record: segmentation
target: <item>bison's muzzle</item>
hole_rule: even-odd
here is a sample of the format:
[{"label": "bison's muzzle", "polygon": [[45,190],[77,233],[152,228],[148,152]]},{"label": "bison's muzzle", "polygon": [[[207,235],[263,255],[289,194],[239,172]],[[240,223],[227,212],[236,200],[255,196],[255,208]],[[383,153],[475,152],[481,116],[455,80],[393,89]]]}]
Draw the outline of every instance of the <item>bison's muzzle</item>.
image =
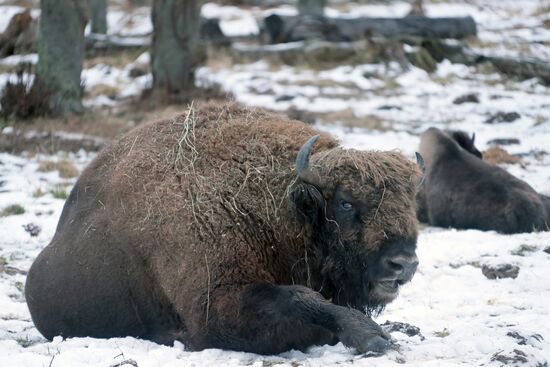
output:
[{"label": "bison's muzzle", "polygon": [[399,287],[411,281],[417,269],[419,262],[418,258],[415,252],[415,246],[414,242],[401,240],[394,241],[384,247],[379,256],[379,261],[365,273],[365,291],[370,292],[370,301],[376,300],[379,303],[389,303],[397,296]]}]

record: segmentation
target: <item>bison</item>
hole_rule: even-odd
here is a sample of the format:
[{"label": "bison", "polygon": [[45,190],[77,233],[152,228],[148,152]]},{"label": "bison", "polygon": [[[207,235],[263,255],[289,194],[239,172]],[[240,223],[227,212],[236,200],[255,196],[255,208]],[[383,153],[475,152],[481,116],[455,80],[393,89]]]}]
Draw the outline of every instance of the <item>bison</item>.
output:
[{"label": "bison", "polygon": [[101,152],[80,177],[67,200],[51,243],[41,252],[28,272],[26,298],[35,326],[46,338],[134,336],[169,345],[178,339],[192,350],[215,348],[270,354],[340,341],[360,352],[382,352],[390,345],[389,335],[369,317],[395,299],[401,286],[411,280],[419,262],[415,253],[417,233],[414,198],[420,174],[418,166],[397,152],[360,151],[342,148],[333,138],[305,124],[260,110],[251,110],[232,103],[191,106],[186,113],[173,119],[141,125]]},{"label": "bison", "polygon": [[539,194],[543,203],[544,203],[546,210],[547,219],[546,221],[547,225],[550,225],[550,196]]},{"label": "bison", "polygon": [[481,159],[481,154],[474,145],[474,136],[470,138],[463,132],[452,131],[445,132],[435,128],[430,128],[422,134],[419,150],[425,161],[426,173],[424,182],[417,196],[419,220],[437,226],[467,229],[494,230],[503,233],[517,233],[547,230],[550,223],[548,209],[544,196],[538,194],[531,186],[499,167],[491,165]]},{"label": "bison", "polygon": [[447,132],[451,138],[462,148],[468,152],[481,159],[483,158],[482,154],[475,145],[475,133],[470,137],[466,132],[458,130],[451,130]]}]

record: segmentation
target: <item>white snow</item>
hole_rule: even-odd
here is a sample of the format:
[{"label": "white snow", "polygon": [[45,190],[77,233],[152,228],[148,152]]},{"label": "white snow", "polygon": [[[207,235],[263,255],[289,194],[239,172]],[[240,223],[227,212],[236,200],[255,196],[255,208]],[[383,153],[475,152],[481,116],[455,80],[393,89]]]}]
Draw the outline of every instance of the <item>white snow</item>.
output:
[{"label": "white snow", "polygon": [[[0,365],[43,366],[53,361],[57,366],[107,366],[122,361],[122,356],[136,360],[140,366],[228,365],[233,366],[279,363],[283,366],[295,365],[318,366],[334,364],[368,366],[393,366],[403,361],[412,366],[436,365],[441,366],[490,364],[490,358],[496,353],[510,354],[516,349],[526,354],[530,367],[550,359],[550,343],[530,336],[537,334],[547,338],[550,333],[550,315],[547,305],[550,298],[550,283],[547,272],[550,255],[542,251],[550,242],[550,232],[512,235],[503,235],[492,232],[460,231],[450,229],[424,228],[418,241],[418,253],[421,265],[412,283],[404,288],[400,296],[377,321],[389,320],[406,322],[419,327],[426,340],[397,333],[393,334],[401,348],[379,358],[365,358],[354,354],[341,345],[314,347],[307,353],[289,352],[279,356],[265,356],[217,350],[187,352],[179,342],[172,348],[132,338],[101,340],[89,338],[57,339],[52,342],[45,341],[33,327],[21,291],[25,275],[0,273]],[[0,157],[0,209],[15,203],[25,207],[25,214],[0,218],[0,255],[10,267],[27,270],[33,259],[52,236],[64,201],[53,198],[49,192],[63,184],[72,184],[75,179],[63,180],[54,172],[37,172],[38,164],[45,160],[57,160],[62,158],[49,156],[19,157],[3,153]],[[409,137],[400,133],[373,133],[375,134],[342,135],[345,145],[361,148],[391,149],[401,146],[407,155],[414,150]],[[480,265],[510,263],[521,267],[518,279],[487,280],[481,273]],[[94,155],[81,153],[65,156],[82,168]],[[31,222],[43,229],[38,237],[30,237],[22,226]],[[516,332],[530,340],[526,345],[519,345],[509,332]],[[522,256],[512,254],[525,245],[533,247]],[[38,198],[33,197],[38,189],[47,194]]]},{"label": "white snow", "polygon": [[[141,366],[326,366],[330,365],[393,366],[405,363],[412,366],[501,366],[505,357],[521,359],[508,365],[545,366],[550,360],[550,254],[544,251],[550,244],[550,232],[510,235],[477,231],[422,227],[418,243],[419,269],[412,282],[376,321],[382,323],[387,320],[406,322],[418,327],[425,339],[396,332],[392,334],[400,347],[381,357],[371,358],[356,355],[342,345],[313,347],[306,353],[292,351],[276,356],[265,356],[213,349],[192,353],[179,343],[169,347],[133,338],[96,339],[80,338],[45,340],[33,326],[22,292],[26,272],[37,255],[52,237],[63,205],[52,193],[59,190],[69,191],[76,179],[62,179],[57,172],[38,172],[42,161],[70,160],[81,170],[94,158],[93,154],[80,152],[53,156],[0,153],[0,211],[12,204],[23,206],[25,214],[0,217],[0,271],[0,366],[109,366],[131,358]],[[269,64],[266,60],[248,64],[202,67],[197,72],[197,83],[203,85],[218,84],[244,104],[284,111],[290,108],[318,114],[317,127],[335,135],[349,148],[387,150],[398,149],[413,160],[420,133],[429,126],[460,129],[476,133],[476,143],[483,151],[494,138],[519,138],[520,144],[505,147],[509,152],[523,156],[523,164],[503,166],[542,193],[550,195],[550,154],[550,134],[550,89],[535,80],[513,81],[494,73],[444,61],[432,75],[415,67],[403,73],[397,65],[343,65],[322,70]],[[426,7],[429,16],[473,16],[479,26],[479,51],[500,55],[533,56],[550,60],[550,30],[540,25],[550,16],[539,11],[549,2],[533,0],[427,2]],[[131,64],[121,68],[100,63],[83,70],[86,93],[104,85],[118,90],[115,97],[89,94],[84,101],[87,106],[115,106],[125,98],[139,95],[151,82],[151,73],[133,79],[129,74],[132,67],[150,63],[150,53],[143,53]],[[294,14],[293,6],[281,6],[274,9],[240,8],[209,3],[202,7],[202,16],[222,18],[222,31],[235,36],[258,33],[256,20],[271,12]],[[129,13],[117,2],[109,8],[109,33],[115,35],[143,35],[151,31],[149,8],[138,8]],[[401,16],[409,10],[407,2],[393,2],[389,4],[348,4],[328,9],[328,16]],[[488,280],[481,272],[481,265],[505,263],[520,266],[519,276],[515,279]],[[483,122],[498,111],[519,113],[522,117],[513,122],[493,125]],[[10,17],[23,8],[0,5],[0,31],[7,25]],[[0,59],[1,67],[11,67],[20,62],[36,62],[36,54]],[[382,127],[370,128],[348,123],[350,115],[356,120],[380,119]],[[454,104],[453,99],[468,93],[477,93],[481,103]],[[22,226],[30,223],[38,225],[42,229],[38,237],[31,237]],[[11,71],[0,74],[0,85],[16,77]],[[12,134],[13,128],[5,127],[0,134]],[[525,343],[520,343],[513,335],[525,337]]]},{"label": "white snow", "polygon": [[205,3],[201,9],[201,15],[206,18],[216,18],[220,20],[220,27],[223,33],[227,36],[242,36],[258,34],[259,30],[257,18],[260,16],[259,10],[254,8],[250,11],[243,10],[235,6],[221,6],[215,3]]},{"label": "white snow", "polygon": [[1,59],[0,60],[0,64],[3,65],[15,65],[27,63],[28,64],[36,64],[38,61],[38,54],[34,53],[33,54],[19,55],[14,55]]},{"label": "white snow", "polygon": [[150,34],[153,29],[149,7],[140,7],[134,9],[130,12],[118,8],[108,9],[107,24],[109,34],[120,35],[141,35]]},{"label": "white snow", "polygon": [[139,56],[135,61],[122,68],[117,67],[100,63],[82,71],[81,78],[85,87],[85,92],[91,92],[95,87],[102,86],[112,87],[116,94],[116,100],[107,95],[98,95],[92,98],[84,98],[84,104],[86,107],[115,106],[118,101],[131,97],[139,96],[144,90],[151,87],[152,83],[152,74],[148,73],[142,76],[134,77],[130,77],[130,70],[137,65],[147,65],[150,57],[148,51]]}]

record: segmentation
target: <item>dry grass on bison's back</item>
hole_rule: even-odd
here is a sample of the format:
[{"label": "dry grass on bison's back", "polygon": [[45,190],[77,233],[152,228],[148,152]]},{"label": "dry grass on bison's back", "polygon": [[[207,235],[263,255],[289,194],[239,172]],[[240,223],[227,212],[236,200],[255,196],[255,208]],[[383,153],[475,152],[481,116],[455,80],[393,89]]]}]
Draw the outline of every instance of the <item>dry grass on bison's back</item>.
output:
[{"label": "dry grass on bison's back", "polygon": [[[140,195],[140,208],[136,208],[136,216],[142,215],[142,207],[151,208],[150,212],[159,222],[170,216],[185,216],[199,224],[196,228],[205,231],[210,229],[201,227],[201,223],[217,222],[227,215],[225,209],[236,215],[256,214],[254,220],[269,226],[278,226],[285,195],[296,176],[293,170],[296,152],[306,140],[319,133],[308,125],[296,121],[292,122],[278,113],[271,113],[262,109],[248,108],[233,102],[223,103],[216,102],[192,103],[184,113],[165,120],[147,124],[126,135],[116,144],[114,156],[130,157],[117,163],[118,172],[125,172],[118,179],[134,183],[149,180],[156,182],[155,190],[162,194],[162,203],[157,195],[124,191],[116,195],[129,196]],[[336,146],[336,141],[322,132],[322,136],[314,149],[328,149]],[[170,202],[173,196],[175,206],[167,206],[166,201]]]},{"label": "dry grass on bison's back", "polygon": [[[237,212],[243,211],[237,204],[251,202],[252,198],[246,198],[247,195],[263,197],[265,202],[265,209],[260,216],[266,224],[273,219],[277,220],[281,203],[265,181],[277,171],[284,175],[288,174],[288,167],[284,167],[285,163],[279,162],[280,157],[267,146],[265,140],[265,133],[273,130],[262,125],[270,124],[279,125],[281,134],[279,138],[282,142],[289,137],[285,135],[284,129],[292,129],[293,123],[287,124],[288,120],[280,115],[267,112],[259,109],[243,107],[236,103],[216,104],[192,104],[188,108],[187,112],[173,119],[173,124],[180,132],[172,149],[166,158],[177,174],[186,176],[194,182],[193,189],[197,201],[209,198],[213,187],[220,191],[216,194],[220,200]],[[210,152],[219,150],[221,155],[232,158],[226,174],[218,175],[211,172],[196,169],[195,164],[200,158],[201,151]],[[196,147],[197,134],[202,143],[200,148]],[[193,211],[200,210],[200,206],[193,203]],[[197,123],[207,127],[197,131]],[[321,144],[326,146],[327,140],[326,136]],[[239,136],[244,131],[247,136]],[[200,164],[204,167],[204,159]],[[303,126],[309,132],[309,127]]]}]

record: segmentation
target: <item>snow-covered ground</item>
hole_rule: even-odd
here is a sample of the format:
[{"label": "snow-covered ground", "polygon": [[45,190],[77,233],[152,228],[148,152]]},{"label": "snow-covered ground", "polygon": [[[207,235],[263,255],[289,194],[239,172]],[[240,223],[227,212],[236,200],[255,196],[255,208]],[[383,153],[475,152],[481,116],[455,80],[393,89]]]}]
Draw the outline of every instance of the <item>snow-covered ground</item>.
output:
[{"label": "snow-covered ground", "polygon": [[[550,232],[514,235],[424,227],[418,240],[419,269],[413,280],[377,320],[380,324],[387,320],[404,322],[418,327],[423,337],[394,332],[398,347],[381,357],[371,358],[356,355],[342,345],[313,347],[306,353],[293,351],[277,356],[265,356],[218,350],[188,352],[181,343],[168,347],[133,338],[103,339],[82,338],[45,340],[33,326],[23,295],[25,275],[33,260],[52,237],[67,193],[75,181],[58,162],[71,163],[80,171],[93,159],[93,154],[82,152],[52,156],[0,154],[0,212],[11,205],[11,213],[24,210],[22,214],[0,215],[0,366],[111,366],[132,358],[140,366],[325,366],[332,365],[393,366],[405,363],[414,366],[547,366],[550,356]],[[198,83],[220,85],[245,104],[279,110],[294,109],[315,115],[318,127],[340,137],[345,146],[361,149],[399,149],[412,159],[417,148],[419,133],[429,126],[461,129],[476,133],[478,147],[483,151],[494,138],[518,138],[519,144],[504,147],[511,153],[522,156],[522,163],[504,167],[540,192],[550,194],[550,89],[533,80],[515,81],[483,69],[443,61],[432,75],[414,67],[404,73],[395,65],[350,65],[321,70],[277,65],[260,61],[250,64],[212,63],[197,70]],[[461,2],[434,1],[427,4],[428,16],[473,15],[479,26],[479,48],[485,52],[533,56],[550,61],[550,29],[541,25],[550,21],[549,1],[472,0]],[[126,97],[139,94],[150,82],[150,73],[134,78],[129,75],[133,67],[147,65],[149,56],[146,52],[125,67],[96,63],[83,71],[88,96],[85,101],[88,106],[114,106]],[[254,20],[271,11],[291,13],[293,8],[286,6],[271,10],[255,8],[242,9],[210,3],[203,8],[203,16],[223,18],[223,31],[234,34],[256,33]],[[151,30],[148,10],[140,7],[129,14],[115,4],[110,10],[109,25],[111,34],[143,34]],[[394,2],[390,5],[349,5],[329,8],[328,15],[400,16],[408,10],[407,3]],[[481,272],[482,265],[512,264],[520,267],[517,279],[488,280]],[[499,112],[517,112],[521,117],[511,123],[487,124],[485,120]],[[0,32],[15,11],[13,7],[0,6]],[[469,93],[476,93],[480,103],[453,104],[454,99]],[[89,93],[100,85],[118,90],[115,97]],[[14,57],[0,60],[0,67],[9,67],[20,59]],[[14,75],[0,72],[0,84]],[[26,62],[36,63],[36,56],[26,56]],[[41,228],[35,237],[29,232]]]},{"label": "snow-covered ground", "polygon": [[[499,366],[514,360],[521,366],[543,366],[550,358],[550,309],[550,280],[547,272],[550,254],[544,251],[550,244],[550,232],[508,236],[490,232],[429,228],[422,229],[418,244],[418,255],[422,263],[413,281],[377,321],[382,322],[386,320],[405,322],[419,327],[422,336],[409,337],[399,332],[392,333],[400,346],[382,357],[368,358],[357,356],[341,345],[313,347],[306,353],[293,351],[277,356],[265,356],[217,350],[190,352],[178,343],[172,347],[161,346],[151,342],[130,338],[102,340],[89,338],[56,339],[51,342],[44,340],[33,326],[22,294],[26,270],[52,236],[63,205],[63,199],[55,199],[52,193],[68,190],[75,179],[60,178],[58,171],[42,172],[52,162],[71,161],[81,170],[94,156],[82,152],[78,154],[54,156],[16,156],[0,153],[0,209],[16,203],[25,209],[24,214],[0,217],[0,366],[111,366],[125,359],[134,359],[141,366],[300,366],[354,365],[365,366],[391,366],[404,363],[420,366],[490,365]],[[488,280],[481,272],[481,265],[516,264],[520,269],[517,279]],[[365,143],[383,148],[393,135],[371,136],[364,133]],[[42,230],[34,238],[23,227],[31,222]],[[524,172],[528,181],[539,176],[541,172]],[[357,142],[344,136],[345,145],[356,146]],[[379,138],[386,140],[383,144],[376,144]],[[396,138],[394,146],[400,146]]]}]

